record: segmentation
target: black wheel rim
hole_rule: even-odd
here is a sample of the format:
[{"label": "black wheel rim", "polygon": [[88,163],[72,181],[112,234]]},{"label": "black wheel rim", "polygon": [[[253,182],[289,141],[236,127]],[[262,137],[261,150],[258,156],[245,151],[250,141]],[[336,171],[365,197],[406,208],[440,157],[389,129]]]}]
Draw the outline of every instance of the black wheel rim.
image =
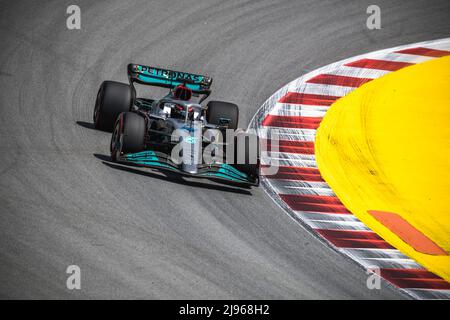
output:
[{"label": "black wheel rim", "polygon": [[114,129],[111,141],[110,147],[111,157],[115,160],[117,159],[117,155],[120,153],[121,149],[121,138],[120,127],[120,123],[118,122]]}]

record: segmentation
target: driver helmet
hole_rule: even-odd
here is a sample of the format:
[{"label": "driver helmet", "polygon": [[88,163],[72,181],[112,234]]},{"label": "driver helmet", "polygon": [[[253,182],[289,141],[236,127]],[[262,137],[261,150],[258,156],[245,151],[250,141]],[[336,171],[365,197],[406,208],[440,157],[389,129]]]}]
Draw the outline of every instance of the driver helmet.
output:
[{"label": "driver helmet", "polygon": [[187,87],[183,85],[179,85],[174,89],[173,94],[173,95],[176,99],[186,101],[190,100],[192,96],[192,90]]}]

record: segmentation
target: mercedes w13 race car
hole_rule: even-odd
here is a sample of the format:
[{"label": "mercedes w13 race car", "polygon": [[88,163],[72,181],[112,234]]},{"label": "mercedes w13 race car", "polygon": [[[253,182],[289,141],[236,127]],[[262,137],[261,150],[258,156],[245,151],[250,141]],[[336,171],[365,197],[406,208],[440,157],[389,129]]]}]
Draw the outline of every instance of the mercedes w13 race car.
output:
[{"label": "mercedes w13 race car", "polygon": [[[201,104],[211,93],[212,78],[206,76],[134,64],[128,64],[128,84],[105,80],[101,85],[97,95],[93,117],[95,128],[106,131],[113,131],[110,146],[111,159],[119,163],[174,171],[184,175],[229,181],[245,185],[259,185],[259,141],[256,135],[237,129],[239,112],[237,104],[219,101],[210,101],[205,105]],[[168,94],[159,99],[142,98],[136,97],[136,84],[169,88]]]}]

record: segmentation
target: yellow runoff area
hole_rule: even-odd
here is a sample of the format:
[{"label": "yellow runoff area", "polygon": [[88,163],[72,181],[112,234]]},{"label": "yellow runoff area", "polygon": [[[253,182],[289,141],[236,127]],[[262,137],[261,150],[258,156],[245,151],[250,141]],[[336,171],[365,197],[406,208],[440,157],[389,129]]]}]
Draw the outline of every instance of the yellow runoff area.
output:
[{"label": "yellow runoff area", "polygon": [[[450,56],[448,56],[405,68],[369,82],[334,103],[324,118],[317,132],[315,145],[318,167],[323,177],[346,207],[369,227],[394,247],[415,260],[429,270],[450,281],[450,213],[449,205],[450,179]],[[396,214],[414,229],[422,234],[441,249],[442,254],[426,254],[411,245],[415,241],[408,242],[374,217],[370,210],[391,212]]]}]

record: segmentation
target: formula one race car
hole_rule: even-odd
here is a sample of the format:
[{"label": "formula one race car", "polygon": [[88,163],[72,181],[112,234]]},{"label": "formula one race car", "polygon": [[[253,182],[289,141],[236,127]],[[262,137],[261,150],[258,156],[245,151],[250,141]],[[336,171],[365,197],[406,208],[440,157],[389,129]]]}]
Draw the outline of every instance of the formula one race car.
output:
[{"label": "formula one race car", "polygon": [[[259,185],[259,141],[257,136],[237,129],[239,109],[236,104],[219,101],[209,101],[204,107],[202,103],[211,93],[212,78],[205,76],[129,63],[128,68],[129,85],[113,81],[103,81],[97,95],[93,117],[95,128],[106,131],[112,131],[110,150],[112,160],[126,164],[174,171],[184,175],[229,181],[245,185]],[[170,93],[160,99],[136,98],[135,83],[168,88]]]}]

